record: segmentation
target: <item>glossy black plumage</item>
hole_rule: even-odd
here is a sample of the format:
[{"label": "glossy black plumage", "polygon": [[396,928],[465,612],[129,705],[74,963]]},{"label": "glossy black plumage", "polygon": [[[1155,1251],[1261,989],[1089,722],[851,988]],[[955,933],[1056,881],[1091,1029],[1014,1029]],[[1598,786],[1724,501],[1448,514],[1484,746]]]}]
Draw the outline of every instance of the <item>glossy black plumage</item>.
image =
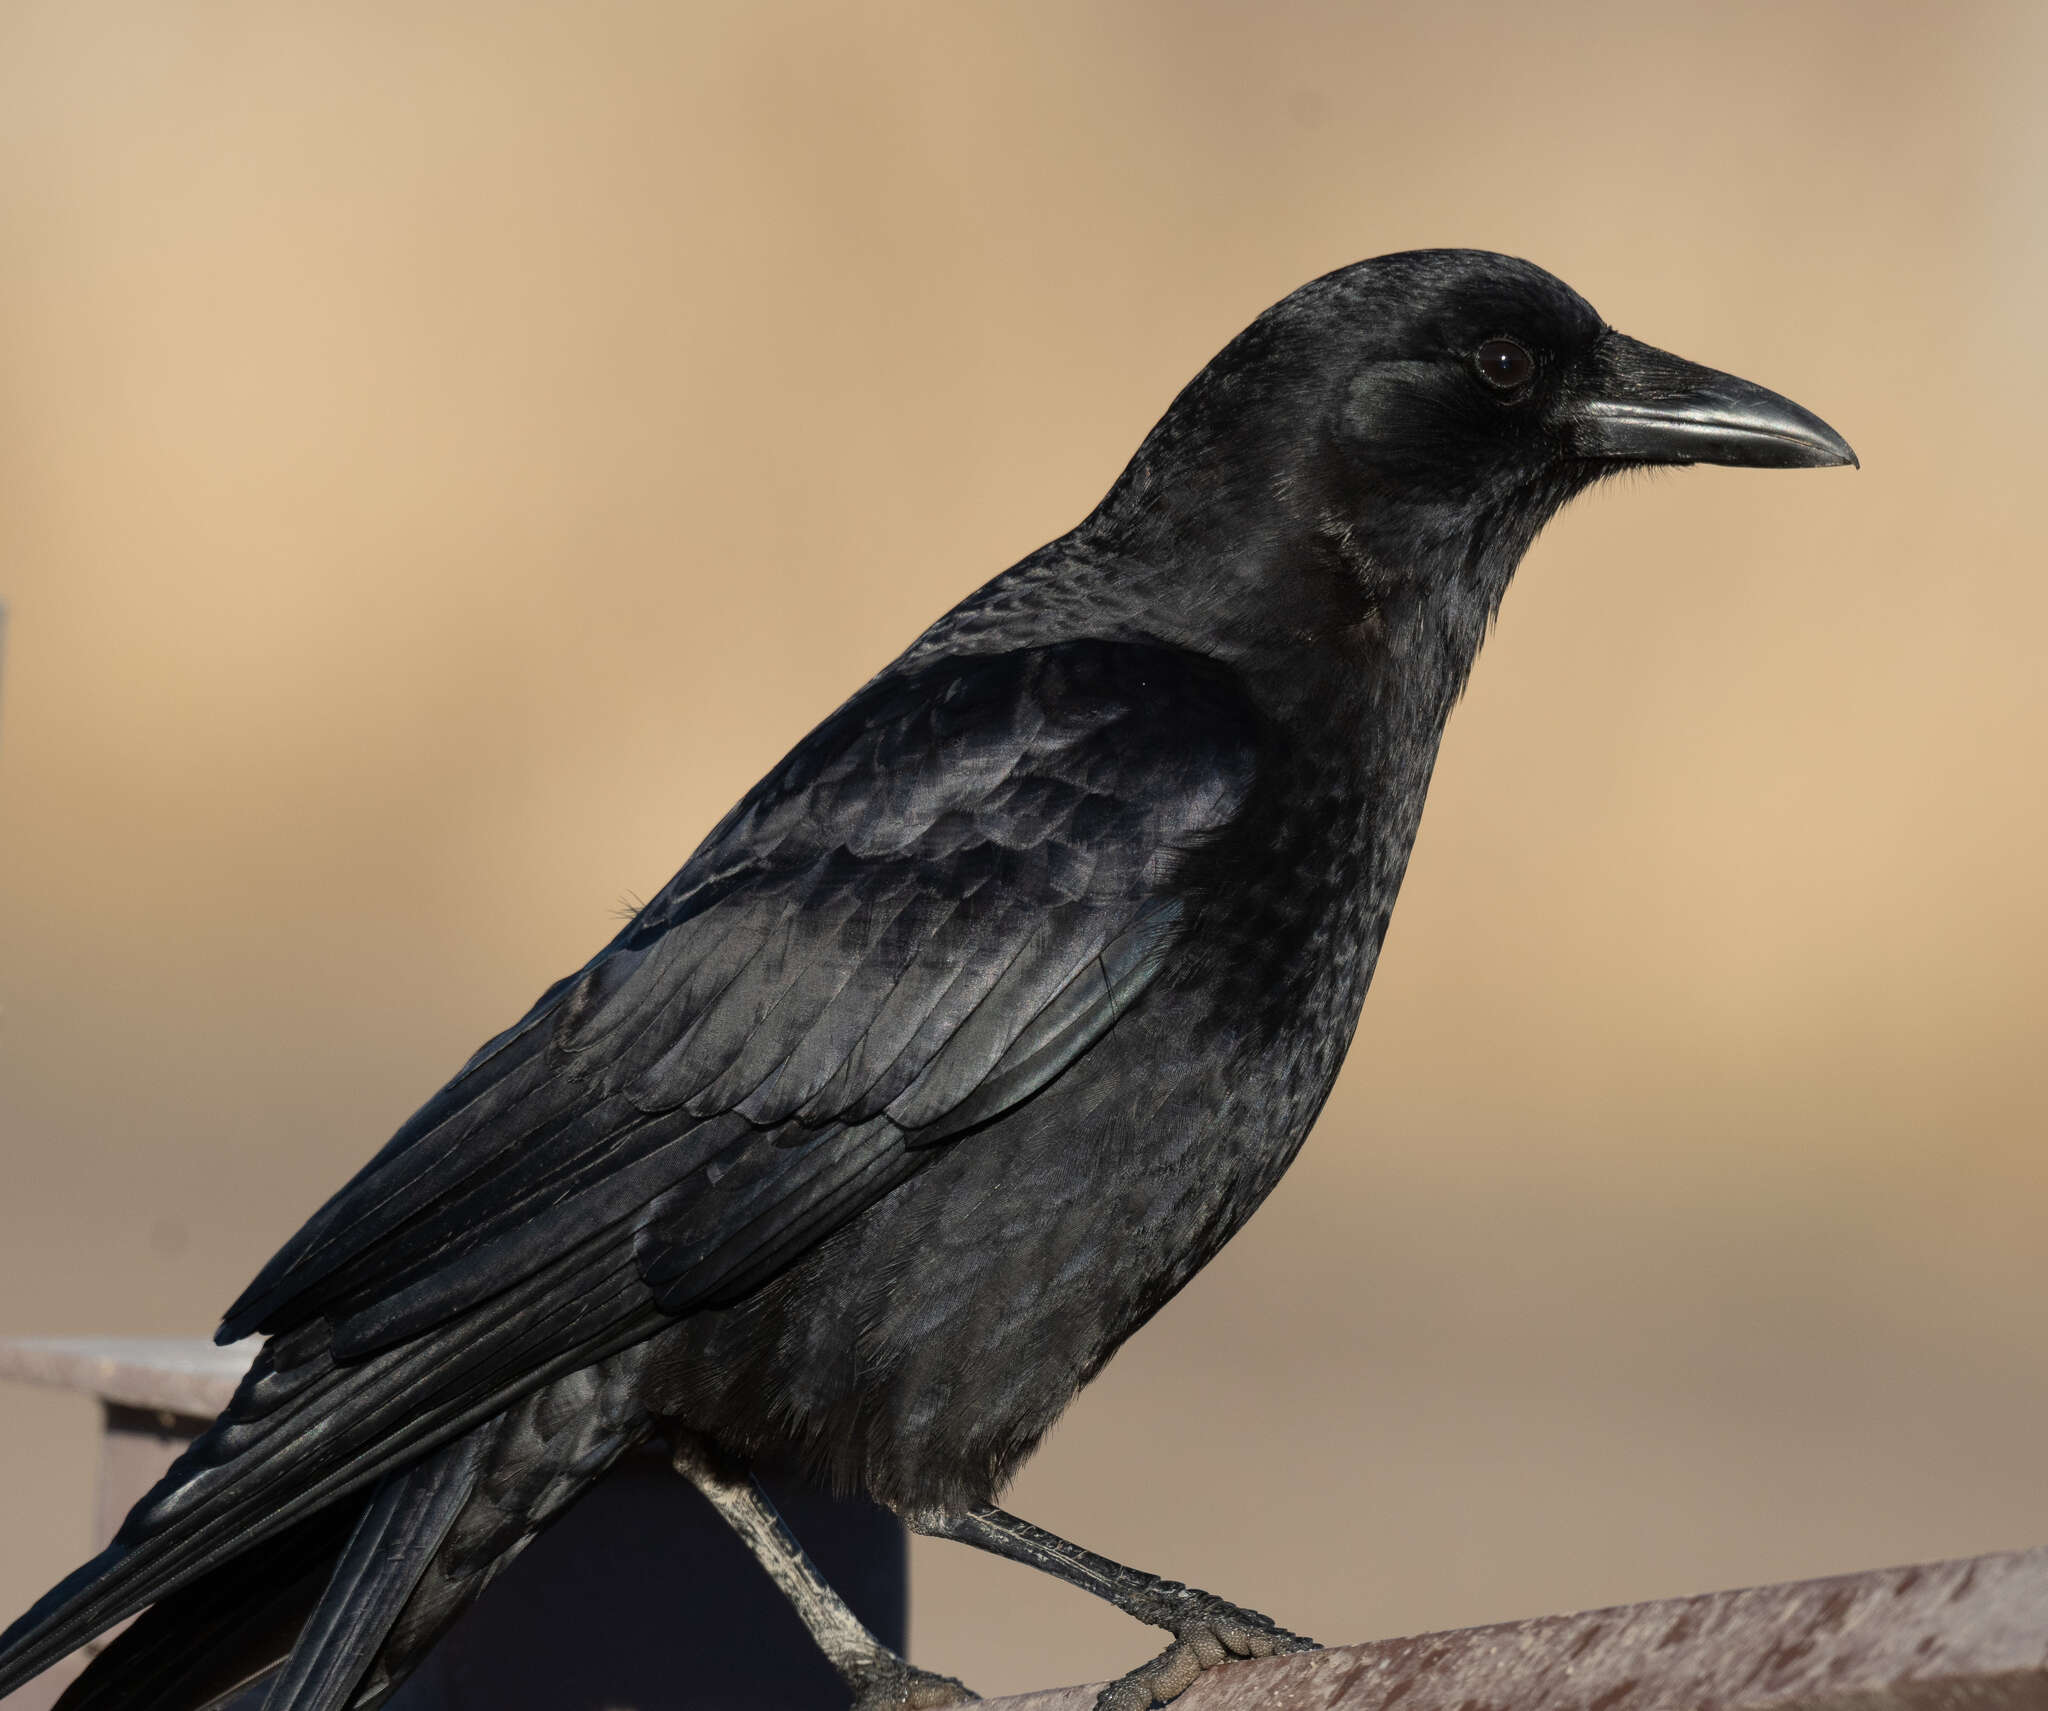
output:
[{"label": "glossy black plumage", "polygon": [[[614,941],[478,1054],[276,1257],[228,1312],[222,1335],[272,1339],[231,1409],[130,1517],[117,1541],[0,1638],[0,1691],[136,1608],[166,1601],[73,1690],[97,1711],[203,1703],[123,1688],[146,1650],[163,1680],[207,1675],[177,1652],[176,1610],[197,1654],[241,1644],[253,1669],[280,1654],[213,1617],[251,1553],[326,1553],[341,1564],[272,1705],[374,1704],[489,1574],[613,1455],[667,1421],[922,1515],[986,1501],[1100,1364],[1240,1226],[1295,1156],[1348,1046],[1405,866],[1443,726],[1521,554],[1556,508],[1607,470],[1635,461],[1845,462],[1848,448],[1786,401],[1618,338],[1575,293],[1531,265],[1477,252],[1425,252],[1360,264],[1302,288],[1246,329],[1184,391],[1091,518],[966,599],[776,766]],[[1528,354],[1527,378],[1504,392],[1471,355],[1503,337]],[[425,1482],[406,1550],[381,1548],[405,1480]]]}]

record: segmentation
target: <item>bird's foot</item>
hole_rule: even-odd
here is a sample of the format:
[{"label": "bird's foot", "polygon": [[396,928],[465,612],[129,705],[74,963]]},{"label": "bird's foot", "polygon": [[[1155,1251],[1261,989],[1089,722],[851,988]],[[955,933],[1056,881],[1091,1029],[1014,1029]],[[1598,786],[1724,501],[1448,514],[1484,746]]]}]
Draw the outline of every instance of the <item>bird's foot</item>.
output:
[{"label": "bird's foot", "polygon": [[1185,1607],[1160,1624],[1175,1635],[1174,1643],[1156,1658],[1106,1686],[1097,1698],[1095,1711],[1145,1711],[1176,1699],[1202,1672],[1235,1658],[1253,1658],[1320,1650],[1317,1642],[1281,1628],[1268,1617],[1206,1594],[1188,1593]]},{"label": "bird's foot", "polygon": [[926,1711],[930,1708],[955,1706],[979,1701],[980,1697],[957,1679],[918,1669],[899,1657],[888,1654],[863,1663],[857,1673],[848,1678],[855,1691],[850,1711]]}]

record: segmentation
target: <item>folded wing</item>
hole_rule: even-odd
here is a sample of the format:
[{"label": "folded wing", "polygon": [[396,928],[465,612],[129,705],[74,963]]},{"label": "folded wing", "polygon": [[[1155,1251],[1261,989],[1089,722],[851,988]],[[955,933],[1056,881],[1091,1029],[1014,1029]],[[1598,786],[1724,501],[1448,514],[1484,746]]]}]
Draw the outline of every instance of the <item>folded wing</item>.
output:
[{"label": "folded wing", "polygon": [[[800,1247],[914,1167],[916,1150],[990,1118],[1061,1072],[1144,988],[1171,947],[1183,902],[1171,883],[1183,853],[1227,824],[1250,790],[1257,734],[1240,698],[1218,668],[1165,647],[1079,641],[1029,652],[952,659],[903,679],[885,675],[816,730],[724,820],[683,870],[603,952],[479,1055],[276,1257],[226,1317],[223,1336],[286,1331],[317,1315],[333,1322],[337,1352],[358,1355],[420,1331],[504,1286],[580,1238],[662,1198],[673,1251],[643,1251],[645,1270],[672,1312],[736,1284],[703,1269],[709,1253],[763,1221],[789,1220],[770,1247]],[[779,1161],[759,1201],[715,1186],[768,1141]],[[694,1184],[702,1218],[685,1216]]]}]

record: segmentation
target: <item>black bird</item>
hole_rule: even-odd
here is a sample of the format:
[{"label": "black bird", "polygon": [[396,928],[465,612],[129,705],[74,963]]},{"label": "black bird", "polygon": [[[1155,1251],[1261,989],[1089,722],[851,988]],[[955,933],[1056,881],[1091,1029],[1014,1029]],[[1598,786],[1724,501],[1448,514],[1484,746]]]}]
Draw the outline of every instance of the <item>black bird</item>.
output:
[{"label": "black bird", "polygon": [[659,1434],[794,1600],[864,1711],[970,1697],[881,1648],[814,1574],[751,1482],[749,1467],[774,1462],[881,1501],[910,1525],[1050,1570],[1175,1636],[1167,1652],[1105,1691],[1117,1709],[1170,1699],[1210,1664],[1310,1645],[1254,1612],[1101,1559],[995,1509],[991,1500],[1079,1389],[1242,1225],[1290,1163],[1327,1096],[1354,1029],[1411,847],[1442,730],[1519,559],[1550,516],[1604,474],[1650,463],[1812,467],[1856,462],[1838,434],[1789,400],[1617,334],[1563,283],[1529,263],[1480,251],[1388,255],[1326,275],[1264,312],[1187,385],[1089,518],[966,598],[777,763],[615,940],[486,1046],[271,1261],[224,1317],[221,1338],[268,1337],[233,1404],[128,1517],[114,1542],[0,1636],[0,1694],[145,1607],[62,1698],[64,1711],[191,1711],[270,1671],[269,1711],[364,1711],[384,1698],[498,1568],[628,1447]]}]

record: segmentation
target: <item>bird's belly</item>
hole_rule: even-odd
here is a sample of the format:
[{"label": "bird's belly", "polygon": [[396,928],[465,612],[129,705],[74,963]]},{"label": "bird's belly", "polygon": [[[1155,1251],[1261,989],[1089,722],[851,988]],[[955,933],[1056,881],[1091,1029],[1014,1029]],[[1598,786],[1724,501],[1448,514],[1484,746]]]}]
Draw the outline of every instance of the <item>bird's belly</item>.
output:
[{"label": "bird's belly", "polygon": [[925,1169],[749,1300],[679,1325],[651,1369],[650,1404],[757,1455],[788,1461],[843,1490],[861,1490],[900,1510],[989,1500],[1089,1377],[1239,1229],[1288,1166],[1325,1096],[1336,1065],[1295,1047],[1218,1051],[1214,1018],[1201,1014],[1198,999],[1143,1005],[1064,1077],[1025,1106],[941,1151]]}]

